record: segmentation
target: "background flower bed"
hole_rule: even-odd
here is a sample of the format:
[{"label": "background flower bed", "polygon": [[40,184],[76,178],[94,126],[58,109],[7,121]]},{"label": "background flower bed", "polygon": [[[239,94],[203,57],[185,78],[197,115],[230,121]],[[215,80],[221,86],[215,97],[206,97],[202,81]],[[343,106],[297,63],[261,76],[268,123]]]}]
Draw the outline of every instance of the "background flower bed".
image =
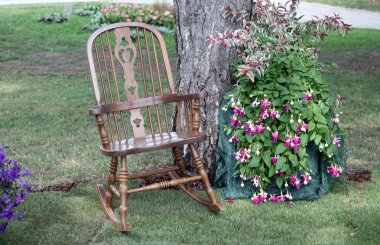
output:
[{"label": "background flower bed", "polygon": [[147,5],[134,3],[132,4],[112,4],[107,6],[97,5],[85,5],[83,8],[74,10],[76,14],[82,16],[91,16],[91,23],[85,26],[85,29],[95,30],[96,29],[109,24],[121,22],[141,22],[149,24],[155,26],[159,27],[162,32],[167,32],[163,34],[174,34],[175,23],[173,10],[171,6],[167,5]]}]

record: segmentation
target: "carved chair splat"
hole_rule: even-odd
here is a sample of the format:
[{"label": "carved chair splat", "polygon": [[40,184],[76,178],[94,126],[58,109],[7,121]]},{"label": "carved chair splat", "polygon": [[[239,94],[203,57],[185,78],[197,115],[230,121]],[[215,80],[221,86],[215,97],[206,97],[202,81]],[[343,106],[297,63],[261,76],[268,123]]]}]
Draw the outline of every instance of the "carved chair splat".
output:
[{"label": "carved chair splat", "polygon": [[[204,92],[185,95],[177,94],[175,90],[168,55],[163,38],[157,30],[147,24],[130,22],[113,24],[102,28],[93,33],[89,39],[87,46],[87,50],[91,74],[97,105],[88,112],[95,117],[101,141],[100,152],[104,155],[110,157],[110,163],[107,189],[102,185],[96,185],[101,204],[106,215],[120,231],[127,232],[131,231],[131,225],[127,223],[127,215],[128,211],[127,196],[132,193],[178,186],[193,198],[209,208],[212,212],[219,212],[224,207],[216,199],[203,164],[194,144],[207,140],[207,134],[200,132],[200,102],[208,95]],[[134,154],[165,149],[172,149],[175,165],[130,175],[127,168],[127,156]],[[164,181],[133,189],[128,189],[128,180],[150,176],[166,173],[172,178],[168,181]],[[186,169],[181,148],[188,144],[197,173],[189,173]],[[197,194],[191,184],[194,180],[203,183],[208,199]],[[177,127],[174,132],[168,116],[172,112],[177,114]],[[120,203],[118,215],[111,205],[113,198],[118,198]]]}]

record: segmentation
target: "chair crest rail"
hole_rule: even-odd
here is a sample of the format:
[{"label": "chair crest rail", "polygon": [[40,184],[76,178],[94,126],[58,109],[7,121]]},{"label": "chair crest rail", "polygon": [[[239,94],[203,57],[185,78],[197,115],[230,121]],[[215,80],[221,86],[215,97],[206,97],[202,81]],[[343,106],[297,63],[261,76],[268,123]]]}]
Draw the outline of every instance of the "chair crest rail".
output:
[{"label": "chair crest rail", "polygon": [[196,93],[184,95],[172,94],[168,95],[158,96],[148,98],[144,98],[123,102],[109,104],[105,104],[101,106],[96,106],[92,109],[88,110],[90,115],[99,115],[114,112],[134,109],[144,107],[176,102],[186,101],[187,100],[198,99],[207,97],[207,92],[200,92]]}]

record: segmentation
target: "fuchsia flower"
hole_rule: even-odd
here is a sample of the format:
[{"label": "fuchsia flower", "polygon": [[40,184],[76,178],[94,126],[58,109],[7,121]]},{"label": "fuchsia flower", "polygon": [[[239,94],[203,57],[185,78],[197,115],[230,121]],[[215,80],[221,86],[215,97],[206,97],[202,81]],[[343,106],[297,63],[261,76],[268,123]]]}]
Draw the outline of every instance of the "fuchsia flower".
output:
[{"label": "fuchsia flower", "polygon": [[268,194],[266,193],[262,190],[261,189],[259,195],[255,194],[251,199],[251,200],[253,204],[258,204],[262,202],[265,202]]},{"label": "fuchsia flower", "polygon": [[272,164],[276,164],[278,161],[278,156],[276,155],[275,157],[271,157],[271,160]]},{"label": "fuchsia flower", "polygon": [[239,142],[239,139],[235,136],[234,136],[228,141],[234,143],[235,143],[235,144]]},{"label": "fuchsia flower", "polygon": [[292,139],[292,140],[294,144],[298,145],[299,143],[300,145],[300,137],[296,136]]},{"label": "fuchsia flower", "polygon": [[329,173],[334,177],[338,177],[341,172],[342,174],[342,170],[341,168],[336,166],[332,164],[331,166],[327,168],[328,173]]},{"label": "fuchsia flower", "polygon": [[241,158],[241,162],[244,163],[250,158],[250,155],[251,149],[244,148],[240,154]]},{"label": "fuchsia flower", "polygon": [[278,171],[277,169],[274,175],[274,177],[284,176],[282,175],[286,174],[280,169]]},{"label": "fuchsia flower", "polygon": [[291,139],[286,139],[284,143],[284,145],[286,148],[290,148],[291,146]]},{"label": "fuchsia flower", "polygon": [[290,179],[289,177],[289,181],[293,186],[295,183],[298,179],[296,175],[292,176]]},{"label": "fuchsia flower", "polygon": [[269,110],[270,118],[275,119],[277,116],[277,112],[274,110]]},{"label": "fuchsia flower", "polygon": [[260,176],[256,175],[252,180],[253,181],[253,185],[256,187],[259,187],[259,182]]},{"label": "fuchsia flower", "polygon": [[334,137],[333,142],[331,142],[337,146],[335,147],[340,147],[341,139],[340,137]]},{"label": "fuchsia flower", "polygon": [[257,132],[255,127],[251,121],[249,121],[246,123],[245,130],[252,138],[255,135],[256,133]]},{"label": "fuchsia flower", "polygon": [[308,128],[308,124],[307,124],[304,122],[302,122],[301,132],[302,131],[303,132],[307,132]]},{"label": "fuchsia flower", "polygon": [[338,116],[336,116],[336,117],[332,119],[333,124],[335,125],[339,123],[340,121]]},{"label": "fuchsia flower", "polygon": [[273,142],[277,142],[279,138],[279,135],[277,131],[273,133],[272,134],[272,140]]},{"label": "fuchsia flower", "polygon": [[304,174],[306,175],[302,175],[301,178],[301,182],[305,185],[307,185],[311,180],[311,176],[308,174]]},{"label": "fuchsia flower", "polygon": [[294,145],[292,148],[293,152],[298,152],[299,148],[299,146],[298,145]]},{"label": "fuchsia flower", "polygon": [[278,202],[278,199],[276,195],[274,194],[275,195],[271,195],[271,198],[270,196],[269,200],[274,203]]},{"label": "fuchsia flower", "polygon": [[252,104],[252,107],[256,107],[261,103],[257,101],[257,99],[255,99],[255,100]]},{"label": "fuchsia flower", "polygon": [[236,115],[240,117],[244,117],[245,115],[244,109],[242,108],[234,107],[233,111],[234,115]]},{"label": "fuchsia flower", "polygon": [[251,200],[253,204],[259,204],[261,202],[258,196],[254,197],[252,197]]},{"label": "fuchsia flower", "polygon": [[230,122],[231,126],[236,126],[238,121],[236,116],[232,116],[230,119]]},{"label": "fuchsia flower", "polygon": [[241,154],[239,152],[235,152],[234,154],[235,160],[240,160],[241,158]]},{"label": "fuchsia flower", "polygon": [[263,125],[260,124],[257,128],[256,132],[259,134],[262,134],[264,132],[264,128]]},{"label": "fuchsia flower", "polygon": [[260,113],[260,116],[264,119],[270,118],[269,117],[268,110],[264,109],[262,109]]},{"label": "fuchsia flower", "polygon": [[288,111],[289,113],[290,109],[288,105],[284,105],[283,108],[287,113]]},{"label": "fuchsia flower", "polygon": [[261,100],[261,106],[263,109],[267,109],[271,104],[268,99],[269,98],[265,98],[262,102]]},{"label": "fuchsia flower", "polygon": [[281,195],[277,197],[278,202],[281,203],[285,201],[285,196],[281,194]]},{"label": "fuchsia flower", "polygon": [[307,102],[308,101],[312,100],[312,94],[311,93],[307,91],[307,92],[304,93],[304,98]]},{"label": "fuchsia flower", "polygon": [[301,182],[295,174],[294,176],[292,176],[289,180],[292,185],[297,189],[300,189],[302,185]]},{"label": "fuchsia flower", "polygon": [[240,127],[242,126],[242,122],[238,121],[237,117],[235,116],[237,115],[233,115],[230,119],[230,123],[232,127]]},{"label": "fuchsia flower", "polygon": [[296,132],[298,135],[301,131],[301,125],[298,124],[296,127]]}]

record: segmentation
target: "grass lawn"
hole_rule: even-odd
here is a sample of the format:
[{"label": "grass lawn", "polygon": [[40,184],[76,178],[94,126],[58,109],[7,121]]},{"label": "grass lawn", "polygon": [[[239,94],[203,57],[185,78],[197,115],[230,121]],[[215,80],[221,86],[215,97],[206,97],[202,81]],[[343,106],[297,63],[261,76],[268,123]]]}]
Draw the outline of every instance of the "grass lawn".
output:
[{"label": "grass lawn", "polygon": [[[70,16],[67,23],[55,25],[41,24],[35,21],[39,14],[62,11],[63,5],[56,5],[2,6],[0,12],[0,143],[11,145],[18,162],[30,165],[33,172],[30,181],[39,184],[41,188],[57,184],[87,180],[68,192],[39,192],[31,194],[23,207],[28,212],[22,222],[11,223],[8,232],[0,238],[0,244],[234,244],[264,244],[278,242],[293,244],[376,244],[380,237],[380,196],[379,191],[380,164],[378,160],[380,156],[380,99],[378,95],[380,74],[380,31],[368,30],[355,30],[345,38],[329,37],[321,46],[321,60],[328,63],[336,62],[341,68],[324,74],[336,93],[346,97],[341,125],[346,137],[346,145],[349,151],[347,162],[351,170],[373,170],[373,181],[362,185],[340,178],[326,197],[313,202],[299,201],[295,203],[252,205],[249,200],[238,200],[234,203],[225,203],[226,210],[218,215],[213,214],[181,192],[173,190],[166,190],[135,194],[129,198],[129,221],[133,227],[132,233],[127,236],[118,232],[104,216],[97,198],[95,183],[105,182],[105,175],[108,165],[108,159],[101,156],[98,150],[99,139],[94,119],[87,115],[87,110],[94,104],[94,100],[85,51],[87,39],[91,33],[79,29],[89,19],[85,17]],[[149,161],[161,159],[165,154],[149,154],[138,156],[128,163],[131,172],[146,167]],[[171,60],[175,64],[175,37],[165,37]]]},{"label": "grass lawn", "polygon": [[313,2],[317,2],[330,5],[334,5],[341,6],[349,8],[352,8],[365,9],[373,11],[380,11],[380,1],[378,0],[302,0],[300,1]]}]

